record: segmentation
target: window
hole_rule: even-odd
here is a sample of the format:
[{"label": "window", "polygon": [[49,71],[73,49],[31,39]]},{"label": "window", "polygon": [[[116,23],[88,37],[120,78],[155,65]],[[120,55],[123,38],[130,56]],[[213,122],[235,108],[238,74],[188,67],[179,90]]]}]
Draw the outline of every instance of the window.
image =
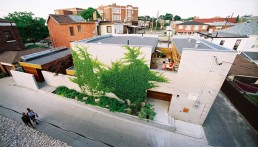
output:
[{"label": "window", "polygon": [[221,40],[220,43],[220,45],[224,45],[225,41],[226,40]]},{"label": "window", "polygon": [[111,26],[107,26],[107,33],[112,33],[112,29]]},{"label": "window", "polygon": [[238,47],[241,41],[242,40],[238,39],[235,44],[233,48],[235,50],[237,50]]},{"label": "window", "polygon": [[131,9],[127,9],[127,16],[130,17],[132,16],[132,10]]},{"label": "window", "polygon": [[81,32],[81,26],[79,24],[77,27],[78,32]]},{"label": "window", "polygon": [[183,25],[179,25],[178,28],[179,29],[183,29]]},{"label": "window", "polygon": [[121,9],[119,8],[113,8],[112,11],[114,13],[121,13]]},{"label": "window", "polygon": [[186,30],[191,30],[191,26],[189,25],[187,25],[186,28]]},{"label": "window", "polygon": [[195,25],[194,28],[194,30],[199,30],[199,25]]},{"label": "window", "polygon": [[74,31],[73,27],[69,27],[71,37],[72,36],[74,36]]},{"label": "window", "polygon": [[208,26],[204,25],[203,24],[202,29],[207,29],[207,27]]},{"label": "window", "polygon": [[3,31],[3,33],[5,37],[7,42],[9,41],[13,41],[14,39],[13,35],[12,35],[11,31]]},{"label": "window", "polygon": [[116,20],[120,21],[120,15],[113,15],[113,20],[116,21]]},{"label": "window", "polygon": [[252,45],[251,48],[255,48],[255,45]]}]

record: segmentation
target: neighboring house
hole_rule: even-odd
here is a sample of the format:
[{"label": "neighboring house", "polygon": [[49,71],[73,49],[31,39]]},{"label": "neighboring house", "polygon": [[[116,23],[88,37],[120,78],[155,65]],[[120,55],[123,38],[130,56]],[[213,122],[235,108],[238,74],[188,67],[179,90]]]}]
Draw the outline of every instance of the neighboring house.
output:
[{"label": "neighboring house", "polygon": [[0,53],[7,50],[12,51],[16,51],[25,49],[25,47],[20,36],[15,23],[11,21],[2,19],[0,17]]},{"label": "neighboring house", "polygon": [[99,22],[99,26],[98,29],[99,27],[98,35],[114,34],[123,34],[124,32],[124,27],[123,23],[109,22],[110,21],[106,22]]},{"label": "neighboring house", "polygon": [[70,42],[83,39],[90,38],[97,35],[97,30],[96,23],[94,22],[88,22],[84,20],[81,16],[75,15],[56,15],[50,14],[47,21],[49,32],[53,42],[52,42],[54,47],[58,47],[63,46],[70,47]]},{"label": "neighboring house", "polygon": [[222,45],[231,49],[237,50],[239,52],[245,51],[258,52],[258,24],[256,20],[252,20],[254,21],[245,22],[237,24],[236,25],[226,29],[221,30],[221,31],[211,33],[205,33],[200,32],[199,34],[203,35],[204,37],[217,44]]},{"label": "neighboring house", "polygon": [[208,25],[200,22],[190,21],[186,22],[185,22],[178,24],[176,24],[176,28],[175,29],[177,33],[182,34],[190,34],[188,35],[194,34],[198,32],[206,32],[208,28]]},{"label": "neighboring house", "polygon": [[83,10],[86,10],[82,8],[67,8],[65,9],[58,9],[54,10],[55,14],[60,15],[80,15]]},{"label": "neighboring house", "polygon": [[132,5],[128,5],[124,6],[116,5],[116,3],[111,4],[113,5],[99,6],[97,9],[97,10],[101,16],[103,21],[109,21],[120,22],[127,23],[131,25],[137,25],[138,23],[138,7],[133,7]]},{"label": "neighboring house", "polygon": [[35,53],[27,55],[21,57],[22,59],[22,61],[18,64],[23,67],[24,72],[28,73],[33,74],[37,82],[43,82],[44,80],[44,78],[42,74],[42,70],[48,71],[55,72],[58,70],[58,73],[65,73],[65,70],[70,67],[72,66],[72,60],[71,51],[68,49],[64,47],[60,47],[60,48],[51,49]]},{"label": "neighboring house", "polygon": [[[258,52],[242,52],[241,55],[250,61],[254,63],[258,66]],[[257,75],[258,78],[258,72],[256,73]]]},{"label": "neighboring house", "polygon": [[21,57],[22,56],[23,56],[34,53],[46,50],[48,49],[42,48],[31,48],[33,49],[29,49],[17,51],[5,51],[0,54],[0,67],[2,70],[4,72],[10,76],[11,76],[11,74],[10,70],[15,69],[17,63],[22,60]]},{"label": "neighboring house", "polygon": [[[203,124],[222,85],[232,64],[228,64],[233,62],[237,53],[233,50],[228,49],[204,40],[200,40],[184,38],[179,39],[173,39],[172,58],[176,63],[178,67],[178,72],[174,72],[156,69],[151,70],[162,73],[169,80],[168,83],[158,83],[158,87],[151,89],[147,91],[147,97],[162,100],[164,100],[164,110],[167,110],[167,114],[163,113],[164,117],[172,116],[176,119],[198,124]],[[144,35],[143,37],[140,35],[106,35],[70,43],[73,50],[77,50],[77,46],[83,46],[88,48],[87,51],[91,54],[93,58],[97,58],[106,65],[111,66],[112,62],[121,59],[127,51],[122,47],[125,45],[141,47],[142,57],[144,57],[146,65],[151,68],[151,64],[157,60],[156,51],[158,40],[157,36]],[[66,70],[70,75],[74,75],[73,68]],[[173,54],[177,54],[175,58]],[[164,58],[159,61],[165,60]]]},{"label": "neighboring house", "polygon": [[235,23],[228,22],[224,21],[220,22],[209,23],[208,29],[209,33],[211,33],[215,31],[221,30],[231,27],[235,25]]},{"label": "neighboring house", "polygon": [[226,21],[232,23],[236,23],[236,17],[232,18],[194,18],[193,21],[198,22],[209,24],[210,23],[219,22]]}]

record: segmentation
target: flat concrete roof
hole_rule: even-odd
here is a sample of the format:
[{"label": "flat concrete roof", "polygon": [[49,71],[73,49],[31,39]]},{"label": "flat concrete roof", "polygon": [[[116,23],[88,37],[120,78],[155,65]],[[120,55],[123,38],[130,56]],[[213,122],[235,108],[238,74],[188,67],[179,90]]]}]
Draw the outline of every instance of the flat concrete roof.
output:
[{"label": "flat concrete roof", "polygon": [[68,49],[64,50],[62,50],[55,52],[50,53],[43,56],[38,57],[30,60],[26,61],[26,63],[36,64],[39,65],[43,65],[50,62],[66,56],[71,54],[71,51]]},{"label": "flat concrete roof", "polygon": [[[208,50],[225,51],[234,51],[232,50],[231,50],[227,48],[221,46],[208,41],[200,39],[201,40],[199,40],[192,38],[191,37],[190,43],[188,39],[189,38],[174,38],[173,41],[176,47],[180,54],[182,54],[183,49],[189,49],[204,50]],[[196,41],[199,41],[200,42],[197,48],[195,48]]]},{"label": "flat concrete roof", "polygon": [[108,35],[100,36],[84,40],[79,41],[79,42],[90,43],[107,44],[113,44],[124,45],[128,45],[128,41],[129,41],[129,45],[138,46],[150,46],[152,47],[157,45],[158,41],[158,37],[149,37],[144,34],[143,33],[143,37],[140,35],[132,36],[134,35]]}]

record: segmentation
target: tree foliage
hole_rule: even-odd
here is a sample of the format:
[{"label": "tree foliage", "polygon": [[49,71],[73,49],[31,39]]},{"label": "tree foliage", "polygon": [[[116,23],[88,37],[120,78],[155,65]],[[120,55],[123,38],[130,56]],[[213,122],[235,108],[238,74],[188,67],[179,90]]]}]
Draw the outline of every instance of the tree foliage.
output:
[{"label": "tree foliage", "polygon": [[236,19],[237,24],[239,22],[240,22],[239,14]]},{"label": "tree foliage", "polygon": [[15,22],[18,30],[23,41],[24,42],[30,41],[34,42],[45,38],[49,36],[49,34],[47,26],[45,24],[46,21],[42,18],[38,18],[38,17],[33,18],[34,14],[31,12],[15,12],[13,13],[9,13],[8,16],[5,17],[5,19]]},{"label": "tree foliage", "polygon": [[124,48],[128,51],[125,55],[125,57],[120,60],[113,63],[111,67],[107,68],[102,67],[107,67],[95,59],[93,60],[90,55],[87,51],[80,48],[78,52],[73,51],[72,55],[73,55],[74,64],[76,71],[76,77],[73,81],[81,87],[84,92],[87,92],[83,88],[85,87],[93,93],[98,91],[100,93],[110,92],[114,94],[123,100],[128,99],[133,103],[138,104],[145,99],[147,89],[152,88],[156,86],[155,82],[166,82],[166,79],[162,75],[152,71],[150,69],[144,62],[144,59],[139,57],[141,54],[139,47],[133,47],[125,46]]},{"label": "tree foliage", "polygon": [[181,17],[177,15],[175,15],[174,20],[177,21],[181,20]]},{"label": "tree foliage", "polygon": [[164,20],[172,20],[173,16],[171,13],[166,13],[164,17]]},{"label": "tree foliage", "polygon": [[82,11],[81,16],[83,18],[86,20],[93,20],[93,15],[95,11],[97,14],[97,18],[101,18],[101,17],[97,10],[91,7],[90,7],[87,9]]}]

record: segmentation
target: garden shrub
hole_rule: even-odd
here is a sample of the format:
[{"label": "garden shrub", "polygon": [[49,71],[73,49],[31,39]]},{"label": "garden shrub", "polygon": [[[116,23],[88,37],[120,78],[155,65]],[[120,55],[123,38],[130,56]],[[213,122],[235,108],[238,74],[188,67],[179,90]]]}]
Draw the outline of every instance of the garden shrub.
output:
[{"label": "garden shrub", "polygon": [[96,105],[96,104],[95,100],[93,96],[87,96],[89,97],[85,100],[85,104],[87,104]]},{"label": "garden shrub", "polygon": [[55,91],[54,92],[54,93],[64,97],[71,98],[75,99],[73,98],[77,97],[79,99],[81,99],[87,95],[83,94],[82,94],[73,89],[70,89],[64,86],[61,86],[57,87]]},{"label": "garden shrub", "polygon": [[6,73],[0,72],[0,79],[8,76]]},{"label": "garden shrub", "polygon": [[142,108],[141,109],[141,110],[138,115],[139,118],[145,118],[143,119],[153,120],[156,114],[156,112],[154,110],[153,105],[149,104],[147,104]]}]

